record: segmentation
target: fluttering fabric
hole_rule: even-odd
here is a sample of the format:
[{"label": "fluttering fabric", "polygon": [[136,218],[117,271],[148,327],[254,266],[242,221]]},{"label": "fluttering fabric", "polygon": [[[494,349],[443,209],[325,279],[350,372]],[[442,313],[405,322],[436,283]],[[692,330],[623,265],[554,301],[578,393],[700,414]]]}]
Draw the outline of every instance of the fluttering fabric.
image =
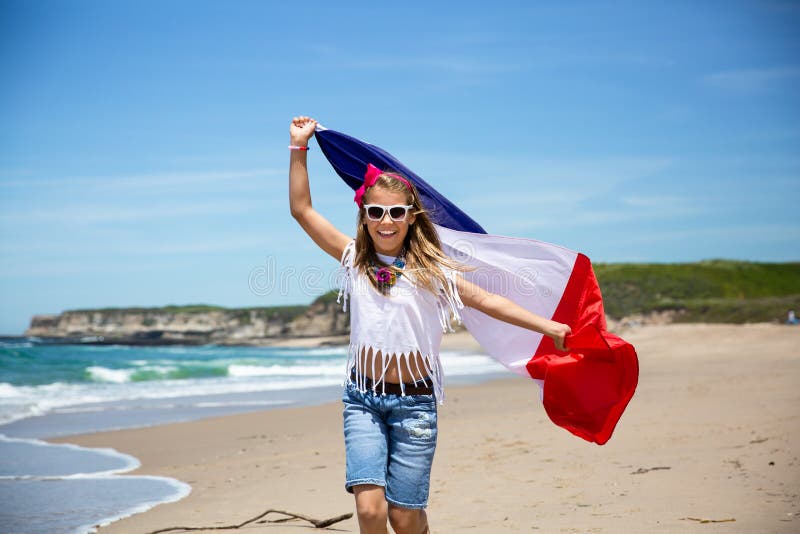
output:
[{"label": "fluttering fabric", "polygon": [[490,235],[476,222],[412,171],[383,149],[338,132],[317,126],[316,137],[322,151],[336,172],[353,191],[361,187],[368,164],[380,169],[399,172],[413,182],[420,194],[422,203],[437,228],[445,254],[469,267],[461,276],[493,293],[502,295],[534,313],[569,325],[573,333],[566,341],[569,351],[558,351],[550,337],[491,318],[476,309],[466,307],[460,312],[463,323],[488,354],[514,373],[532,378],[541,388],[541,397],[546,413],[555,424],[588,441],[602,445],[609,440],[617,423],[635,391],[638,380],[638,359],[633,346],[614,334],[607,332],[601,292],[588,258],[584,255],[559,246],[534,240]]}]

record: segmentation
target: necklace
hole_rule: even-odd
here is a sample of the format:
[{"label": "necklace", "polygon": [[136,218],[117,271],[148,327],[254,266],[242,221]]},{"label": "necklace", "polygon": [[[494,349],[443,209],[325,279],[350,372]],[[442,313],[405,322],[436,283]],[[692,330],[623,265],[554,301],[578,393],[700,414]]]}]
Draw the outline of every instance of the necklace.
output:
[{"label": "necklace", "polygon": [[402,270],[405,266],[404,251],[402,249],[391,265],[397,268],[397,272],[389,267],[391,266],[381,266],[379,267],[373,263],[371,266],[374,271],[376,280],[379,288],[383,294],[387,294],[392,286],[396,283],[398,278],[402,276]]}]

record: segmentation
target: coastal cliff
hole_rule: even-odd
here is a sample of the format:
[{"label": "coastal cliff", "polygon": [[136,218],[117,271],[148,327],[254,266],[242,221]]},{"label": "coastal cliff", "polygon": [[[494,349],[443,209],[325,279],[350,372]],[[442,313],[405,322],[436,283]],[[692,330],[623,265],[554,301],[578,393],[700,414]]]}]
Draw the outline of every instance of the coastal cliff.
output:
[{"label": "coastal cliff", "polygon": [[333,294],[325,294],[308,306],[293,306],[250,308],[226,308],[204,305],[151,308],[115,308],[65,311],[59,314],[33,316],[24,336],[43,338],[53,342],[74,342],[104,344],[162,345],[169,344],[269,345],[283,339],[315,337],[344,336],[349,333],[349,313],[342,312]]},{"label": "coastal cliff", "polygon": [[[734,323],[785,322],[791,310],[800,310],[800,262],[778,263],[761,263],[726,260],[710,260],[701,262],[682,264],[593,264],[602,289],[609,330],[615,331],[634,326],[677,322]],[[110,344],[197,344],[266,345],[313,338],[338,338],[319,340],[319,343],[347,343],[346,337],[349,333],[349,317],[336,302],[336,292],[330,292],[318,298],[311,305],[235,309],[204,305],[151,308],[114,308],[66,311],[56,315],[35,315],[24,335],[54,342],[72,342]]]}]

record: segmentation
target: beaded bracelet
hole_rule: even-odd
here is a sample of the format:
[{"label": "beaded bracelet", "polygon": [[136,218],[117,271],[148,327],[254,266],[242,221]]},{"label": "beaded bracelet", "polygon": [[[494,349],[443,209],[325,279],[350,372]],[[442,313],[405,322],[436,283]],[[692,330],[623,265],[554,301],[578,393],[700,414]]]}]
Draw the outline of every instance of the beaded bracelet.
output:
[{"label": "beaded bracelet", "polygon": [[308,151],[310,147],[306,146],[301,146],[289,145],[288,149],[293,150]]}]

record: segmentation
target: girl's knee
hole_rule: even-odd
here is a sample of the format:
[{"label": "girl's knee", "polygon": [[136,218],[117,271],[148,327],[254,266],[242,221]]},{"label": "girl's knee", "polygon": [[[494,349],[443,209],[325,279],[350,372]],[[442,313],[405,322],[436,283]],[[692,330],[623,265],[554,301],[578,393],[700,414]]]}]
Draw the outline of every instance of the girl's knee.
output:
[{"label": "girl's knee", "polygon": [[389,504],[388,511],[389,521],[393,528],[397,534],[421,534],[428,532],[427,525],[427,517],[424,509],[412,509],[399,507]]},{"label": "girl's knee", "polygon": [[370,523],[383,521],[384,523],[387,519],[387,503],[384,496],[384,491],[381,486],[369,485],[359,485],[353,487],[356,503],[356,510],[360,521],[365,521]]},{"label": "girl's knee", "polygon": [[386,521],[387,517],[385,506],[380,505],[379,503],[367,502],[357,502],[356,510],[359,519],[370,523],[383,521],[384,523]]}]

